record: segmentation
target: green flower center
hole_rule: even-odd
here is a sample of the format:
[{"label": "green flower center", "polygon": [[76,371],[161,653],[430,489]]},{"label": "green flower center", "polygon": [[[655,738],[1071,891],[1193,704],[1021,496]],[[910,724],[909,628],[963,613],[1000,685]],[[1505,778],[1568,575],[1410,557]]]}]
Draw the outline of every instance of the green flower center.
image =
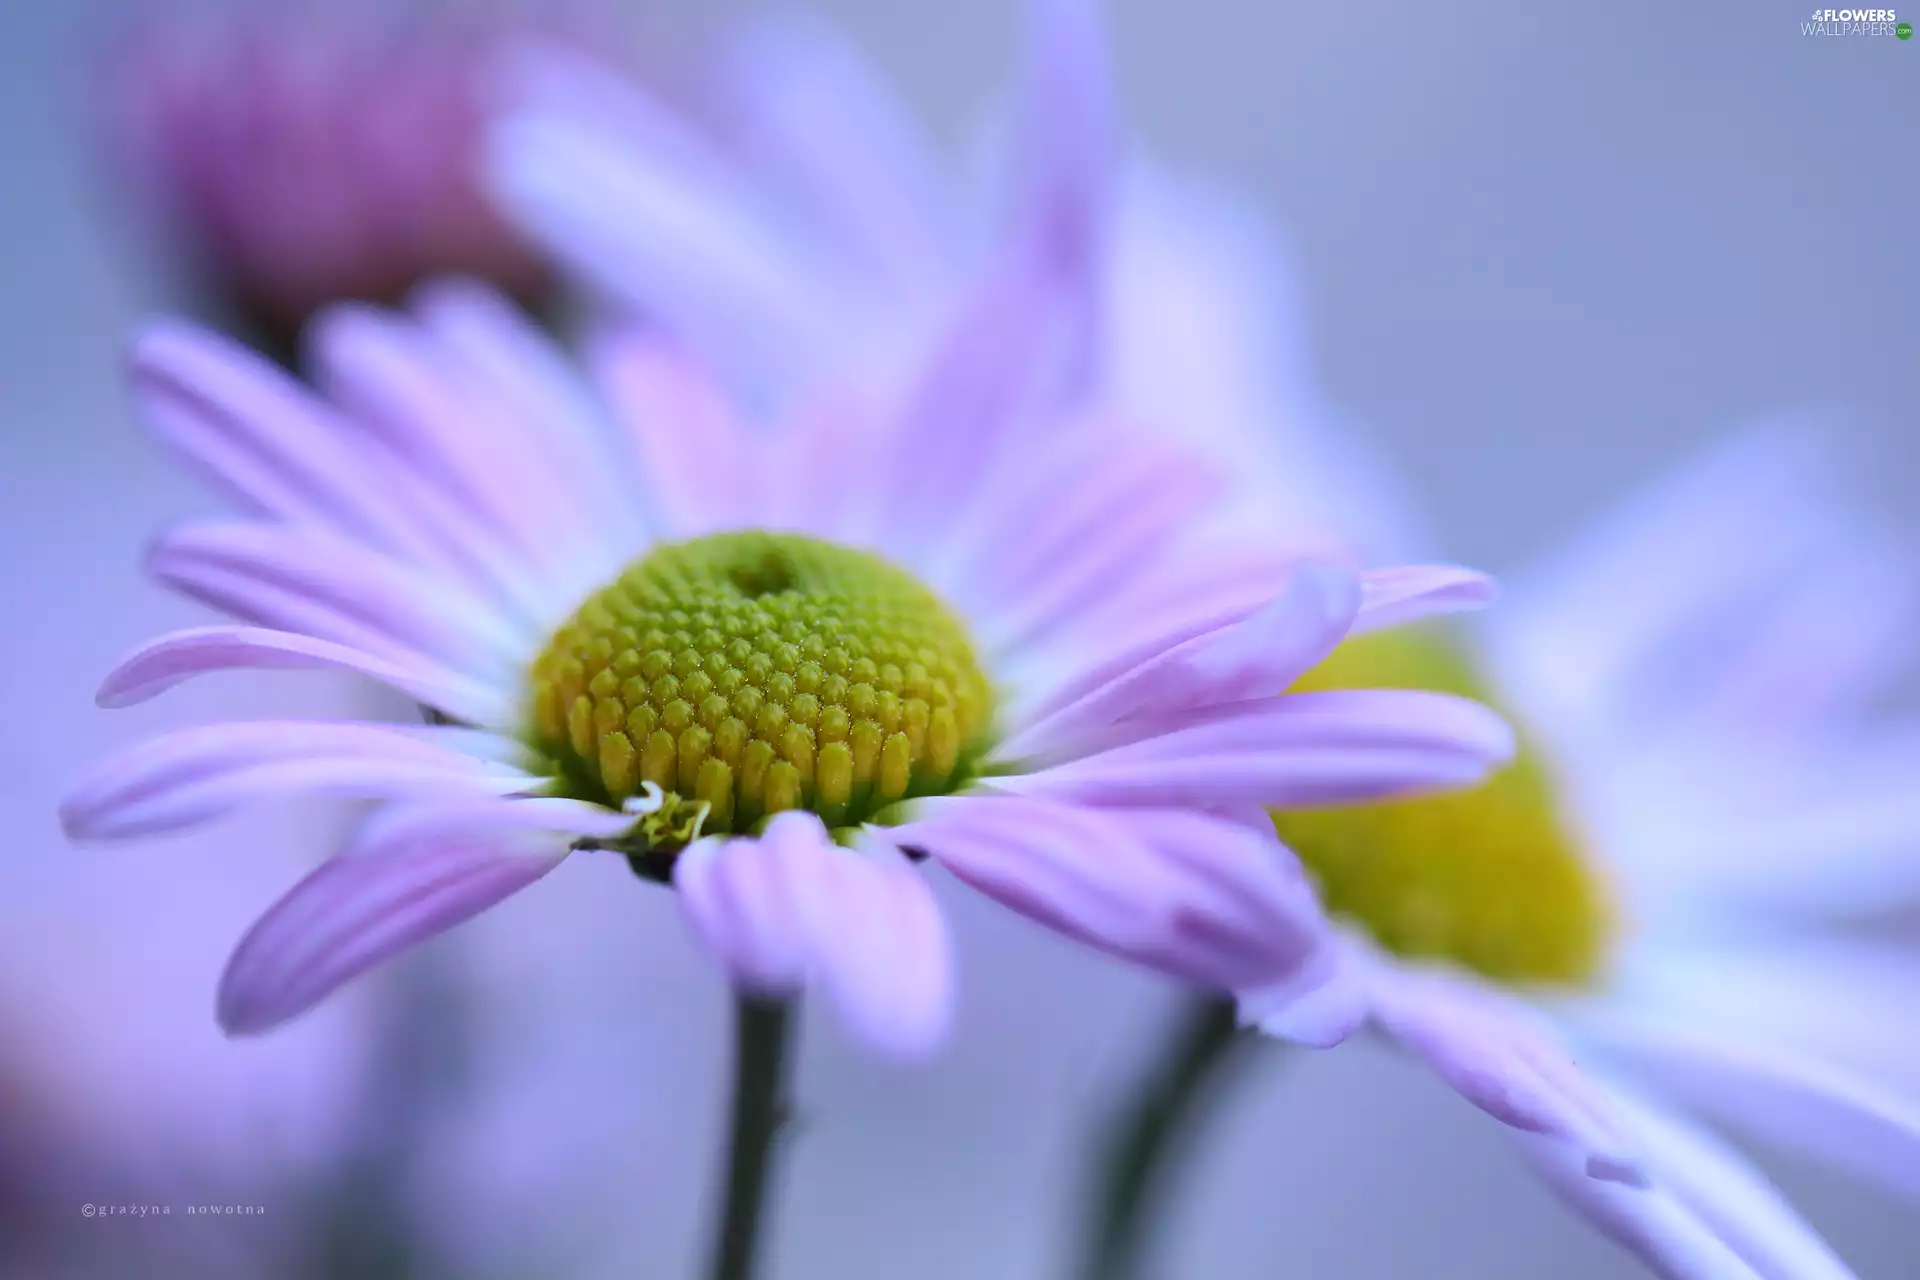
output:
[{"label": "green flower center", "polygon": [[[1524,736],[1514,763],[1477,788],[1434,796],[1272,815],[1276,829],[1315,877],[1329,912],[1364,929],[1380,945],[1401,957],[1447,960],[1506,984],[1576,986],[1593,981],[1603,965],[1614,922],[1605,890],[1567,826],[1548,770]],[[1433,628],[1401,628],[1350,640],[1296,684],[1295,691],[1389,688],[1430,689],[1494,701],[1453,636]]]},{"label": "green flower center", "polygon": [[992,691],[961,621],[940,599],[903,570],[871,554],[800,535],[737,531],[657,546],[588,600],[558,630],[531,668],[531,739],[558,766],[566,793],[617,808],[651,782],[665,794],[665,803],[640,823],[641,844],[653,851],[677,849],[702,834],[745,832],[778,810],[809,808],[834,828],[861,823],[897,800],[956,790],[984,750],[994,708]]}]

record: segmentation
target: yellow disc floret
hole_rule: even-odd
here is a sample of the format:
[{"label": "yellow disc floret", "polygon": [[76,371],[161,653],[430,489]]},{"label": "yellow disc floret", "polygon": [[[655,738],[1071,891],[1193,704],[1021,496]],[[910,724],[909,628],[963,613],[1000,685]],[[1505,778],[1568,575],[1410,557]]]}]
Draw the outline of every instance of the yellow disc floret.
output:
[{"label": "yellow disc floret", "polygon": [[[1613,922],[1605,893],[1565,820],[1550,772],[1524,736],[1514,763],[1477,788],[1428,797],[1274,814],[1275,828],[1314,876],[1329,912],[1363,928],[1378,944],[1403,957],[1450,961],[1505,983],[1572,987],[1593,980],[1604,962]],[[1462,648],[1448,632],[1425,627],[1396,629],[1350,640],[1293,686],[1296,691],[1384,688],[1432,689],[1492,701]]]},{"label": "yellow disc floret", "polygon": [[571,793],[616,807],[652,782],[666,801],[641,827],[650,848],[673,849],[702,834],[742,832],[781,809],[809,808],[834,828],[859,823],[898,800],[955,790],[985,747],[994,701],[963,624],[943,602],[909,574],[874,555],[801,535],[738,531],[657,546],[584,604],[554,635],[531,669],[531,738],[557,764]]}]

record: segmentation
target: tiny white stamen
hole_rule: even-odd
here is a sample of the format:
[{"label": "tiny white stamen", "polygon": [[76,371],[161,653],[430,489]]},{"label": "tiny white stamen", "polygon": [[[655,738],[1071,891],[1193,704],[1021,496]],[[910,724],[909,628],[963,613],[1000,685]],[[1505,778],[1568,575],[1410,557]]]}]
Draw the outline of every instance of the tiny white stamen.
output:
[{"label": "tiny white stamen", "polygon": [[623,813],[634,816],[641,816],[651,814],[660,810],[665,802],[664,791],[655,783],[648,781],[642,783],[642,794],[627,797],[621,807]]}]

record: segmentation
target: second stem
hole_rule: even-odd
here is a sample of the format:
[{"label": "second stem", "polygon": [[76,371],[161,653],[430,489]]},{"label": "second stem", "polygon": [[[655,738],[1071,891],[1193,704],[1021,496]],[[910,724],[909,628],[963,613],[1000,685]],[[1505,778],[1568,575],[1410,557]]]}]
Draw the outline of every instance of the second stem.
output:
[{"label": "second stem", "polygon": [[1223,1077],[1247,1062],[1256,1037],[1241,1035],[1232,998],[1204,997],[1193,1001],[1168,1037],[1165,1052],[1116,1114],[1095,1153],[1099,1162],[1089,1210],[1089,1234],[1079,1280],[1139,1280],[1170,1180],[1227,1081]]},{"label": "second stem", "polygon": [[791,1113],[788,1078],[793,1015],[793,1002],[741,993],[736,994],[735,1020],[736,1040],[734,1087],[730,1118],[725,1198],[712,1255],[711,1280],[751,1280],[756,1275],[776,1142]]}]

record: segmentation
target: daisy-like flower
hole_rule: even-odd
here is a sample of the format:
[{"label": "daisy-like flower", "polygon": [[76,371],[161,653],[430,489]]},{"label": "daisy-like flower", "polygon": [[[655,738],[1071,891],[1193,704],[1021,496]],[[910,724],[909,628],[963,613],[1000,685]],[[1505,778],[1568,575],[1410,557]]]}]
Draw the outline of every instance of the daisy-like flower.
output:
[{"label": "daisy-like flower", "polygon": [[523,299],[534,299],[544,287],[544,265],[481,197],[474,175],[486,109],[482,69],[513,25],[496,19],[464,21],[420,7],[401,18],[302,3],[272,12],[233,10],[150,21],[130,31],[106,66],[101,92],[111,158],[170,241],[186,251],[211,290],[276,341],[290,344],[301,322],[322,304],[347,299],[396,301],[421,279],[452,270],[480,276]]},{"label": "daisy-like flower", "polygon": [[1324,1045],[1367,1023],[1429,1062],[1453,1087],[1515,1128],[1526,1156],[1561,1193],[1665,1276],[1833,1278],[1850,1273],[1754,1168],[1686,1116],[1687,1110],[1864,1175],[1906,1196],[1920,1194],[1920,1058],[1900,1022],[1920,967],[1910,951],[1835,928],[1845,916],[1910,902],[1920,881],[1912,725],[1876,722],[1870,713],[1920,599],[1913,567],[1846,510],[1814,438],[1775,426],[1738,437],[1663,483],[1563,552],[1519,576],[1500,613],[1470,635],[1425,628],[1351,644],[1293,686],[1305,690],[1407,683],[1473,693],[1513,712],[1523,745],[1515,764],[1478,788],[1439,798],[1276,815],[1275,823],[1349,933],[1342,962],[1306,1000],[1249,1010],[1277,1034]]},{"label": "daisy-like flower", "polygon": [[449,722],[435,725],[283,721],[221,723],[168,733],[104,765],[71,793],[61,813],[76,838],[126,838],[194,826],[255,800],[310,792],[385,801],[349,848],[299,884],[243,940],[222,982],[218,1015],[231,1032],[259,1032],[297,1015],[356,974],[539,880],[575,852],[627,858],[641,875],[673,882],[693,930],[749,992],[784,993],[817,983],[857,1035],[884,1051],[919,1053],[940,1040],[952,1000],[945,933],[915,858],[928,857],[987,894],[1090,945],[1211,988],[1262,987],[1316,962],[1329,940],[1308,889],[1266,838],[1221,812],[1392,794],[1474,782],[1509,748],[1505,725],[1478,705],[1442,694],[1393,691],[1272,698],[1349,634],[1482,601],[1485,579],[1449,566],[1366,573],[1304,563],[1267,600],[1249,600],[1240,577],[1174,557],[1171,545],[1209,499],[1211,477],[1185,453],[1096,417],[1068,419],[1030,411],[1060,343],[1049,278],[1025,252],[983,283],[909,396],[862,431],[856,410],[826,403],[770,431],[742,427],[695,368],[645,339],[609,339],[598,353],[603,403],[507,304],[472,285],[434,287],[407,317],[353,306],[324,313],[312,333],[316,396],[221,338],[169,323],[148,330],[134,351],[135,388],[158,436],[242,504],[246,518],[192,523],[161,538],[150,563],[159,579],[239,620],[162,637],[108,675],[100,701],[122,706],[205,670],[266,666],[350,669],[390,684]]}]

